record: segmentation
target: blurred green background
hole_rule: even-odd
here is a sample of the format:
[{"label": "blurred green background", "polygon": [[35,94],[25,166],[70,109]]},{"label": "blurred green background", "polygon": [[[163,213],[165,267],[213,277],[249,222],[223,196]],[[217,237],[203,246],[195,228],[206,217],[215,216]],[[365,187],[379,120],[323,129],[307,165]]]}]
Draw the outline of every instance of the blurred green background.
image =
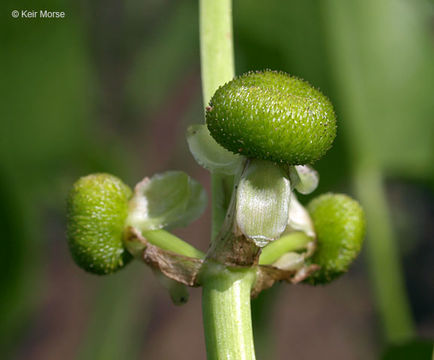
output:
[{"label": "blurred green background", "polygon": [[[0,355],[7,359],[204,359],[205,353],[201,321],[200,290],[192,289],[189,303],[181,308],[174,307],[165,291],[144,265],[134,263],[118,274],[107,277],[91,276],[74,265],[68,253],[65,236],[65,199],[70,185],[80,176],[93,172],[111,172],[132,186],[143,177],[169,169],[185,170],[209,189],[209,176],[190,157],[184,136],[187,125],[202,122],[197,1],[139,0],[73,1],[61,0],[1,1],[0,62],[1,75],[0,208],[1,239],[0,264]],[[239,0],[234,2],[234,37],[237,75],[249,70],[268,68],[285,71],[308,80],[331,98],[338,114],[339,128],[334,148],[314,166],[320,171],[321,183],[314,195],[327,191],[347,192],[360,200],[368,215],[368,237],[362,255],[347,275],[327,287],[277,286],[264,294],[253,304],[258,359],[430,359],[434,329],[434,2],[426,0]],[[188,228],[176,232],[204,251],[209,243],[210,211]],[[10,12],[15,9],[65,11],[66,19],[14,19]]]}]

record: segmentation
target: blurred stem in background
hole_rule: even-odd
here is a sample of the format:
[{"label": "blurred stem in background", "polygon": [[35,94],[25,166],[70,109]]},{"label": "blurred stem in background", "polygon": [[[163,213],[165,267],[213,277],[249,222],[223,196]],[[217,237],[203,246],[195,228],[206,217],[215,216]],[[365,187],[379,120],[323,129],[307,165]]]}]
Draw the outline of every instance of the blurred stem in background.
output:
[{"label": "blurred stem in background", "polygon": [[[367,249],[369,270],[375,298],[386,341],[393,343],[409,340],[415,336],[415,329],[405,288],[403,273],[389,211],[384,184],[384,176],[376,149],[371,143],[370,133],[374,130],[372,126],[375,118],[379,123],[383,120],[373,112],[374,105],[369,102],[365,80],[361,70],[360,43],[354,27],[355,12],[351,8],[350,2],[339,0],[329,0],[322,3],[330,56],[332,61],[332,68],[338,95],[341,99],[341,107],[344,118],[343,125],[352,159],[354,182],[357,195],[367,213]],[[387,6],[377,6],[378,2],[365,1],[363,5],[370,9],[356,13],[356,21],[370,21],[362,18],[370,13],[382,17],[377,13],[387,9]],[[379,40],[377,46],[383,46]],[[375,42],[375,37],[369,40]]]},{"label": "blurred stem in background", "polygon": [[355,188],[358,196],[365,209],[369,226],[367,230],[367,250],[370,275],[376,301],[387,343],[397,343],[412,339],[415,335],[415,328],[404,282],[404,278],[395,235],[391,222],[384,184],[384,178],[379,167],[374,166],[365,168],[361,165],[355,166],[354,173]]},{"label": "blurred stem in background", "polygon": [[135,264],[112,277],[99,279],[102,283],[95,300],[93,313],[77,354],[77,359],[83,360],[133,359],[139,359],[141,355],[141,345],[143,341],[143,335],[146,331],[151,312],[146,311],[151,305],[151,296],[137,296],[137,288],[138,284],[146,287],[143,281],[144,271],[142,264]]},{"label": "blurred stem in background", "polygon": [[253,329],[255,344],[256,355],[258,359],[276,359],[276,337],[274,324],[272,320],[275,314],[276,300],[281,292],[280,284],[275,284],[273,287],[264,291],[256,298],[251,301]]}]

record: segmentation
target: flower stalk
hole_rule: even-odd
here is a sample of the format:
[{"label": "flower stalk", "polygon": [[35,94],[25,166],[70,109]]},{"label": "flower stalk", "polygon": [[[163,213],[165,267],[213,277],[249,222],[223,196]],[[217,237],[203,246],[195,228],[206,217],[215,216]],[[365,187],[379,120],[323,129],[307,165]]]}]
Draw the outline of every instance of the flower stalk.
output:
[{"label": "flower stalk", "polygon": [[[203,318],[208,359],[243,359],[250,360],[255,359],[251,320],[250,297],[254,276],[253,270],[244,270],[232,271],[223,266],[208,262],[202,275],[203,285]],[[232,27],[232,0],[200,0],[200,24],[201,68],[204,105],[207,105],[211,97],[218,87],[231,80],[235,76],[234,65]],[[223,223],[230,194],[225,189],[225,182],[230,182],[230,176],[219,174],[212,174],[212,239],[216,237]],[[208,270],[212,267],[213,271]]]},{"label": "flower stalk", "polygon": [[[235,76],[234,63],[232,19],[232,0],[200,0],[199,5],[200,40],[201,64],[201,74],[204,104],[207,105],[211,97],[218,87],[231,80]],[[217,235],[223,222],[226,210],[224,205],[228,202],[225,188],[225,182],[228,181],[227,176],[219,174],[213,174],[211,179],[212,191],[212,239]]]},{"label": "flower stalk", "polygon": [[204,326],[207,354],[207,360],[230,359],[254,360],[255,356],[253,338],[250,301],[252,285],[255,279],[255,272],[253,268],[249,269],[229,269],[222,265],[216,263],[208,262],[203,271],[204,280],[203,287],[203,299],[202,297]]}]

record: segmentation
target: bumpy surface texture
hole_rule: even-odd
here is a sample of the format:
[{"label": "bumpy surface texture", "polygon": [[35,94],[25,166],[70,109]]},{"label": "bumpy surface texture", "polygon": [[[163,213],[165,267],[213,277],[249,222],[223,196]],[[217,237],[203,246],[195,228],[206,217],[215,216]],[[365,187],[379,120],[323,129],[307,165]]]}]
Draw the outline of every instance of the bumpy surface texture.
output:
[{"label": "bumpy surface texture", "polygon": [[70,251],[76,263],[85,270],[97,274],[109,274],[123,267],[130,261],[132,257],[123,246],[122,236],[128,209],[128,200],[131,195],[131,190],[117,178],[108,174],[94,174],[79,179],[74,185],[69,195],[67,208],[68,216],[67,232]]},{"label": "bumpy surface texture", "polygon": [[310,164],[321,158],[331,146],[336,135],[336,117],[330,101],[318,90],[312,87],[309,83],[285,73],[267,70],[263,72],[251,72],[236,78],[218,89],[212,98],[206,112],[207,125],[211,134],[218,143],[230,151],[244,155],[250,158],[255,158],[294,165]]},{"label": "bumpy surface texture", "polygon": [[311,260],[312,262],[321,266],[319,270],[306,280],[312,284],[323,284],[331,281],[343,273],[347,271],[349,266],[356,257],[360,251],[364,235],[365,225],[365,218],[363,210],[358,202],[345,195],[328,193],[320,196],[312,200],[307,207],[313,221],[315,230],[317,234],[317,248]]}]

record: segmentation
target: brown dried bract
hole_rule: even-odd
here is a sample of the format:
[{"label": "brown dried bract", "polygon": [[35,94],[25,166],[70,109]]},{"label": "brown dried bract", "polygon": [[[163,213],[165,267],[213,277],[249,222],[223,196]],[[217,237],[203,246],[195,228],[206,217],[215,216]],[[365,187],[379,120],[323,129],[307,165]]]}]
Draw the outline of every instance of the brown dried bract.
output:
[{"label": "brown dried bract", "polygon": [[150,266],[154,270],[160,272],[169,278],[188,286],[193,287],[198,286],[197,279],[197,275],[201,267],[203,262],[201,259],[193,258],[177,254],[171,251],[161,249],[147,241],[140,232],[140,231],[132,227],[128,227],[125,239],[128,241],[139,241],[143,246],[142,258],[146,264]]},{"label": "brown dried bract", "polygon": [[280,281],[285,281],[294,284],[300,283],[314,272],[319,269],[319,265],[313,265],[305,266],[298,270],[283,270],[272,266],[266,265],[258,266],[256,281],[252,289],[252,297],[258,296],[260,292],[273,286],[275,282]]}]

